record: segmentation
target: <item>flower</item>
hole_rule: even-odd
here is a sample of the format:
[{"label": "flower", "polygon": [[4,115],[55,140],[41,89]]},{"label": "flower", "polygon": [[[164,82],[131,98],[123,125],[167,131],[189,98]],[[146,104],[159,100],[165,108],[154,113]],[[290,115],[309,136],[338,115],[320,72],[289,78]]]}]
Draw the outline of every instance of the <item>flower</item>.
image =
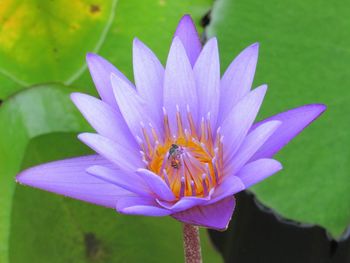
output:
[{"label": "flower", "polygon": [[182,222],[221,230],[227,228],[235,206],[234,194],[245,189],[279,171],[283,167],[272,156],[321,114],[326,106],[319,104],[307,105],[284,112],[257,123],[253,124],[267,89],[266,84],[250,91],[255,71],[259,45],[254,44],[244,49],[230,65],[221,79],[219,58],[216,38],[210,38],[203,48],[193,22],[186,14],[179,23],[172,42],[165,69],[151,50],[136,38],[133,43],[133,61],[135,86],[125,76],[106,60],[94,54],[87,54],[87,63],[97,89],[102,100],[80,93],[71,94],[72,100],[97,133],[82,133],[77,137],[98,154],[53,162],[37,166],[21,172],[16,178],[20,183],[96,204],[117,209],[118,213],[151,216],[170,216]]}]

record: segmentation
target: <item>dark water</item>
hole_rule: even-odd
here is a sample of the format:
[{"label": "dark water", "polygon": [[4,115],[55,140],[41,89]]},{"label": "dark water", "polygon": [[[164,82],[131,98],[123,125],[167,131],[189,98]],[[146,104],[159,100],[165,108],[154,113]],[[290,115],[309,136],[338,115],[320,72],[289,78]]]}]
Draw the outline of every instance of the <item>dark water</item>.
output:
[{"label": "dark water", "polygon": [[293,221],[289,221],[282,218],[269,209],[260,204],[251,193],[243,192],[236,196],[237,200],[237,205],[236,210],[229,227],[227,231],[221,232],[210,230],[209,233],[214,244],[222,254],[226,262],[241,263],[314,263],[350,263],[350,230],[338,241],[331,238],[324,229],[318,226],[310,225],[303,225]]}]

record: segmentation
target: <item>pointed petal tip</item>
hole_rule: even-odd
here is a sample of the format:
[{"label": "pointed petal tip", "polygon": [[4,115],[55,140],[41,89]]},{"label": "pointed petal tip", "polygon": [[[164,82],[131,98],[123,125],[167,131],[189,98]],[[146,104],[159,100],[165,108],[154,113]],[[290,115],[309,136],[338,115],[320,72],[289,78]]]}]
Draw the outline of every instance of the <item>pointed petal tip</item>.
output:
[{"label": "pointed petal tip", "polygon": [[258,55],[260,46],[260,43],[258,42],[254,42],[256,43],[251,44],[243,49],[238,55],[236,58],[241,57],[246,57],[250,59],[253,58],[257,60]]},{"label": "pointed petal tip", "polygon": [[158,175],[151,171],[147,169],[143,168],[136,169],[136,173],[146,183],[151,190],[160,200],[164,200],[170,202],[174,201],[176,198],[175,196],[169,187],[162,178],[161,179]]},{"label": "pointed petal tip", "polygon": [[174,36],[174,37],[171,44],[169,54],[168,52],[168,57],[166,63],[166,69],[169,65],[169,58],[170,60],[171,56],[174,56],[175,52],[178,53],[180,53],[180,56],[185,57],[186,57],[188,61],[188,58],[186,54],[186,50],[181,40],[178,36]]},{"label": "pointed petal tip", "polygon": [[250,60],[255,61],[254,65],[255,64],[256,65],[258,59],[260,44],[259,42],[256,42],[248,46],[244,49],[241,52],[237,57],[245,57],[249,59]]},{"label": "pointed petal tip", "polygon": [[35,182],[38,180],[36,171],[37,167],[33,166],[35,167],[32,167],[28,168],[16,175],[15,180],[18,183],[22,185],[34,186],[35,188]]},{"label": "pointed petal tip", "polygon": [[251,130],[253,130],[267,122],[273,120],[278,120],[282,121],[281,127],[276,130],[273,136],[272,135],[250,160],[251,161],[257,160],[263,158],[268,158],[273,156],[279,151],[294,138],[299,134],[312,123],[323,114],[327,108],[325,104],[308,104],[282,112],[268,118],[255,124],[254,125]]},{"label": "pointed petal tip", "polygon": [[179,37],[185,49],[192,66],[194,66],[195,63],[197,59],[202,48],[202,43],[201,45],[200,37],[196,28],[196,26],[190,15],[184,15],[181,19],[178,24],[175,32],[174,37]]},{"label": "pointed petal tip", "polygon": [[97,135],[97,134],[86,132],[84,132],[77,135],[77,137],[78,139],[84,143],[85,143],[85,140],[92,135]]},{"label": "pointed petal tip", "polygon": [[183,33],[191,31],[196,32],[196,27],[194,22],[192,18],[189,14],[184,14],[179,21],[175,31],[174,38],[178,36],[181,36]]},{"label": "pointed petal tip", "polygon": [[133,49],[136,47],[144,46],[143,43],[139,38],[135,37],[134,36],[133,43]]},{"label": "pointed petal tip", "polygon": [[261,162],[265,162],[267,163],[266,165],[271,169],[269,170],[273,170],[273,173],[270,175],[272,175],[278,172],[283,169],[283,166],[282,165],[278,160],[269,158],[262,158],[257,161]]},{"label": "pointed petal tip", "polygon": [[100,176],[99,171],[99,170],[101,166],[99,165],[94,165],[87,167],[85,170],[85,172],[94,177],[100,180],[104,181],[108,183],[112,184],[114,183],[109,180],[106,180],[104,177]]},{"label": "pointed petal tip", "polygon": [[209,39],[208,40],[205,45],[208,46],[208,45],[213,47],[217,47],[218,45],[218,41],[216,37],[212,37]]},{"label": "pointed petal tip", "polygon": [[79,140],[90,147],[91,144],[91,140],[95,139],[104,138],[106,138],[97,133],[89,132],[84,132],[79,134],[78,133],[77,137]]},{"label": "pointed petal tip", "polygon": [[86,55],[86,60],[88,64],[92,63],[92,62],[100,59],[102,58],[98,55],[94,53],[88,52]]},{"label": "pointed petal tip", "polygon": [[307,104],[303,106],[300,107],[303,107],[305,109],[309,109],[312,114],[310,115],[313,116],[311,122],[310,120],[310,124],[316,120],[318,118],[327,110],[327,106],[325,104],[319,103],[316,103],[312,104]]},{"label": "pointed petal tip", "polygon": [[91,99],[100,100],[97,98],[84,93],[78,92],[74,92],[70,94],[70,98],[71,100],[78,109],[80,110],[80,106],[84,105],[85,104],[87,99]]},{"label": "pointed petal tip", "polygon": [[136,173],[140,173],[149,172],[153,173],[153,172],[147,169],[143,168],[138,168],[136,171]]},{"label": "pointed petal tip", "polygon": [[91,52],[87,52],[89,53],[86,53],[86,59],[92,58],[93,57],[97,55]]},{"label": "pointed petal tip", "polygon": [[125,80],[119,76],[111,72],[110,79],[112,86],[112,90],[114,97],[118,96],[116,95],[121,92],[121,88],[122,86],[126,86],[131,89],[133,89],[134,85],[129,82]]},{"label": "pointed petal tip", "polygon": [[16,175],[15,180],[15,182],[20,184],[22,185],[31,186],[35,187],[35,181],[37,181],[36,175],[35,171],[34,174],[33,172],[37,168],[35,167],[31,167],[29,168],[28,168]]},{"label": "pointed petal tip", "polygon": [[254,42],[256,43],[251,44],[242,50],[240,54],[237,56],[241,55],[245,55],[249,54],[249,56],[257,56],[259,51],[260,45],[260,43],[258,42]]},{"label": "pointed petal tip", "polygon": [[[154,59],[158,60],[154,53],[146,44],[142,42],[139,38],[135,37],[133,40],[133,63],[139,63],[140,60],[150,60]],[[135,58],[138,58],[138,61],[135,61]],[[146,58],[144,57],[147,56]]]},{"label": "pointed petal tip", "polygon": [[179,22],[179,25],[190,23],[193,25],[194,25],[194,22],[190,14],[186,14],[182,16]]},{"label": "pointed petal tip", "polygon": [[71,100],[73,101],[73,100],[77,98],[75,97],[78,97],[80,93],[78,92],[72,92],[70,95]]},{"label": "pointed petal tip", "polygon": [[268,86],[267,84],[263,84],[255,88],[252,92],[256,92],[264,94],[267,92]]},{"label": "pointed petal tip", "polygon": [[88,167],[87,167],[85,171],[90,174],[94,176],[97,176],[93,173],[97,170],[99,169],[97,168],[101,166],[96,165],[93,165]]},{"label": "pointed petal tip", "polygon": [[119,75],[114,73],[115,72],[111,72],[110,77],[110,81],[112,81],[112,89],[114,85],[113,86],[113,82],[122,82],[128,84],[128,85],[131,84],[128,79],[125,79],[120,76]]},{"label": "pointed petal tip", "polygon": [[[304,111],[308,111],[310,115],[311,112],[312,119],[310,121],[311,124],[314,121],[324,113],[327,109],[327,105],[320,103],[314,103],[312,104],[307,104],[287,111],[285,112],[290,112],[300,109]],[[269,119],[268,117],[267,121]],[[282,114],[284,113],[279,113]]]},{"label": "pointed petal tip", "polygon": [[110,75],[110,79],[111,81],[118,78],[116,74],[112,73]]},{"label": "pointed petal tip", "polygon": [[114,91],[115,86],[115,82],[121,81],[122,79],[117,75],[112,72],[110,75],[110,80],[112,83],[112,88]]},{"label": "pointed petal tip", "polygon": [[83,93],[78,92],[74,92],[70,94],[70,98],[73,103],[77,106],[79,103],[79,99],[85,96],[89,96]]},{"label": "pointed petal tip", "polygon": [[182,44],[180,37],[175,35],[173,38],[171,45],[171,46],[175,45],[179,45],[183,46],[183,42]]},{"label": "pointed petal tip", "polygon": [[267,177],[269,177],[276,174],[282,170],[283,170],[283,165],[278,161],[274,159],[260,159],[263,160],[270,160],[271,163],[270,166],[273,171],[273,173],[269,176]]},{"label": "pointed petal tip", "polygon": [[184,14],[181,19],[192,19],[192,18],[190,14]]},{"label": "pointed petal tip", "polygon": [[15,182],[20,184],[24,184],[23,179],[23,172],[20,173],[15,176]]},{"label": "pointed petal tip", "polygon": [[319,115],[320,114],[327,110],[327,105],[319,103],[315,103],[317,104],[309,104],[309,106],[311,106],[315,107],[315,110],[319,111]]},{"label": "pointed petal tip", "polygon": [[283,165],[278,161],[273,159],[272,160],[274,164],[275,169],[275,173],[276,173],[282,170],[283,169]]},{"label": "pointed petal tip", "polygon": [[100,59],[100,58],[97,54],[91,53],[90,52],[86,54],[86,62],[88,67],[90,71],[93,70],[96,63],[98,64]]},{"label": "pointed petal tip", "polygon": [[254,43],[249,46],[250,48],[258,50],[260,46],[260,43],[258,42],[256,42]]},{"label": "pointed petal tip", "polygon": [[282,121],[278,120],[273,120],[269,122],[269,124],[277,128],[279,126],[282,124]]}]

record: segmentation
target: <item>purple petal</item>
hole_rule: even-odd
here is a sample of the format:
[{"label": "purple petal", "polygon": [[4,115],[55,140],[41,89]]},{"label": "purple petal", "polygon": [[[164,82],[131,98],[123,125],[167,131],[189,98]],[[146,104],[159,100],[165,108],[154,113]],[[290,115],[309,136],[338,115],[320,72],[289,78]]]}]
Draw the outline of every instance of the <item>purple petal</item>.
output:
[{"label": "purple petal", "polygon": [[128,83],[130,81],[117,69],[109,62],[105,59],[95,54],[89,53],[86,58],[89,69],[94,82],[98,92],[103,101],[104,101],[113,107],[117,109],[118,108],[115,100],[110,79],[110,75],[113,74],[117,75]]},{"label": "purple petal", "polygon": [[200,53],[202,45],[201,44],[200,38],[197,31],[194,23],[190,15],[184,15],[181,19],[177,27],[174,37],[178,37],[181,41],[185,49],[190,62],[193,67]]},{"label": "purple petal", "polygon": [[244,166],[235,176],[239,177],[244,184],[246,188],[248,188],[253,185],[261,181],[279,171],[282,169],[282,165],[277,161],[272,159],[259,159]]},{"label": "purple petal", "polygon": [[222,178],[222,182],[216,187],[211,199],[207,204],[210,204],[215,203],[229,196],[232,196],[237,193],[241,191],[245,190],[245,186],[241,179],[237,176],[233,175],[228,175]]},{"label": "purple petal", "polygon": [[135,81],[136,87],[140,96],[145,100],[157,122],[162,124],[163,118],[162,112],[163,100],[163,91],[164,73],[164,69],[162,65],[158,59],[150,49],[139,40],[135,38],[133,44],[133,65]]},{"label": "purple petal", "polygon": [[180,200],[174,203],[175,202],[168,202],[160,200],[157,200],[157,203],[161,205],[163,207],[173,212],[177,212],[189,209],[190,208],[195,206],[200,205],[207,203],[210,199],[210,195],[207,197],[195,197],[189,196],[181,198]]},{"label": "purple petal", "polygon": [[154,200],[154,199],[138,197],[129,197],[131,198],[125,197],[127,198],[122,198],[118,200],[116,207],[116,210],[120,213],[134,215],[155,216],[166,216],[172,213],[171,212],[171,211],[161,208],[159,206]]},{"label": "purple petal", "polygon": [[167,201],[172,201],[176,198],[175,197],[173,193],[163,179],[154,173],[146,169],[139,169],[137,172],[140,177],[141,177],[151,190],[159,199]]},{"label": "purple petal", "polygon": [[220,133],[224,136],[224,143],[226,151],[225,150],[224,160],[225,162],[231,158],[236,152],[240,146],[254,121],[259,110],[268,86],[262,85],[252,91],[236,104],[222,124]]},{"label": "purple petal", "polygon": [[121,188],[98,179],[85,172],[86,168],[92,165],[112,165],[108,161],[97,155],[93,155],[89,156],[79,157],[52,162],[33,167],[21,172],[15,179],[22,184],[38,188],[51,192],[99,205],[114,208],[118,199],[122,197],[134,195],[131,193]]},{"label": "purple petal", "polygon": [[235,171],[239,171],[241,167],[245,165],[249,160],[266,141],[270,138],[282,123],[283,122],[277,121],[270,121],[261,125],[249,133],[243,142],[236,154],[227,164],[225,168],[225,174],[229,174]]},{"label": "purple petal", "polygon": [[195,81],[193,71],[188,59],[184,48],[179,38],[175,37],[172,43],[168,58],[165,72],[164,87],[164,104],[169,116],[171,129],[175,134],[176,128],[176,120],[175,118],[178,106],[181,113],[185,116],[187,106],[189,106],[195,123],[197,123],[197,94]]},{"label": "purple petal", "polygon": [[206,206],[197,206],[185,211],[184,211],[171,215],[176,219],[182,222],[186,223],[218,230],[226,230],[231,219],[235,206],[235,201],[234,197],[230,196],[216,203]]},{"label": "purple petal", "polygon": [[141,159],[141,155],[135,153],[130,151],[124,147],[117,143],[107,138],[97,134],[89,133],[83,133],[78,135],[78,137],[81,141],[87,145],[102,156],[110,161],[115,164],[119,167],[124,170],[134,171],[139,168],[144,166]]},{"label": "purple petal", "polygon": [[220,76],[220,67],[219,56],[216,38],[211,38],[207,43],[200,54],[196,63],[194,67],[194,74],[196,82],[199,101],[199,117],[207,116],[210,111],[211,121],[211,127],[215,127],[219,106],[219,100],[220,92],[219,94]]},{"label": "purple petal", "polygon": [[275,154],[297,135],[310,124],[316,119],[326,110],[326,106],[321,104],[310,104],[293,109],[273,116],[255,124],[253,126],[251,130],[253,130],[265,123],[272,120],[277,120],[282,122],[282,124],[275,132],[263,145],[257,152],[250,160],[251,161],[256,160],[262,158],[270,158]]},{"label": "purple petal", "polygon": [[256,67],[258,56],[259,44],[255,43],[244,50],[237,56],[229,66],[222,78],[220,85],[221,86],[220,93],[220,114],[221,120],[225,119],[231,110],[234,105],[241,99],[250,91],[252,85]]},{"label": "purple petal", "polygon": [[111,168],[99,165],[95,165],[87,168],[86,170],[89,174],[107,182],[134,193],[138,195],[147,196],[147,197],[151,196],[151,191],[142,179],[136,173],[125,171],[119,169]]},{"label": "purple petal", "polygon": [[139,96],[134,88],[122,79],[115,75],[112,75],[111,78],[114,94],[120,110],[125,120],[131,131],[134,136],[143,137],[142,132],[142,125],[147,125],[150,123],[155,127],[157,131],[161,130],[158,123],[152,119],[153,117],[145,100]]},{"label": "purple petal", "polygon": [[79,93],[72,93],[71,98],[77,107],[94,129],[101,135],[121,144],[121,145],[130,150],[137,150],[138,146],[134,138],[131,134],[129,129],[124,120],[120,112],[111,107],[107,104],[102,101],[91,96]]}]

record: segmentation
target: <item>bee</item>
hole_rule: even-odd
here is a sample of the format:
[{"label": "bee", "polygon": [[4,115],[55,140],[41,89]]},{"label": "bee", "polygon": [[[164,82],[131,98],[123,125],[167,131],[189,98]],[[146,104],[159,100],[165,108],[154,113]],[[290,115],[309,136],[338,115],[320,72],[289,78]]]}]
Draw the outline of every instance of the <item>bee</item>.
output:
[{"label": "bee", "polygon": [[168,160],[170,160],[172,168],[178,169],[180,165],[180,156],[182,152],[181,147],[175,144],[172,144],[169,150],[169,153]]}]

